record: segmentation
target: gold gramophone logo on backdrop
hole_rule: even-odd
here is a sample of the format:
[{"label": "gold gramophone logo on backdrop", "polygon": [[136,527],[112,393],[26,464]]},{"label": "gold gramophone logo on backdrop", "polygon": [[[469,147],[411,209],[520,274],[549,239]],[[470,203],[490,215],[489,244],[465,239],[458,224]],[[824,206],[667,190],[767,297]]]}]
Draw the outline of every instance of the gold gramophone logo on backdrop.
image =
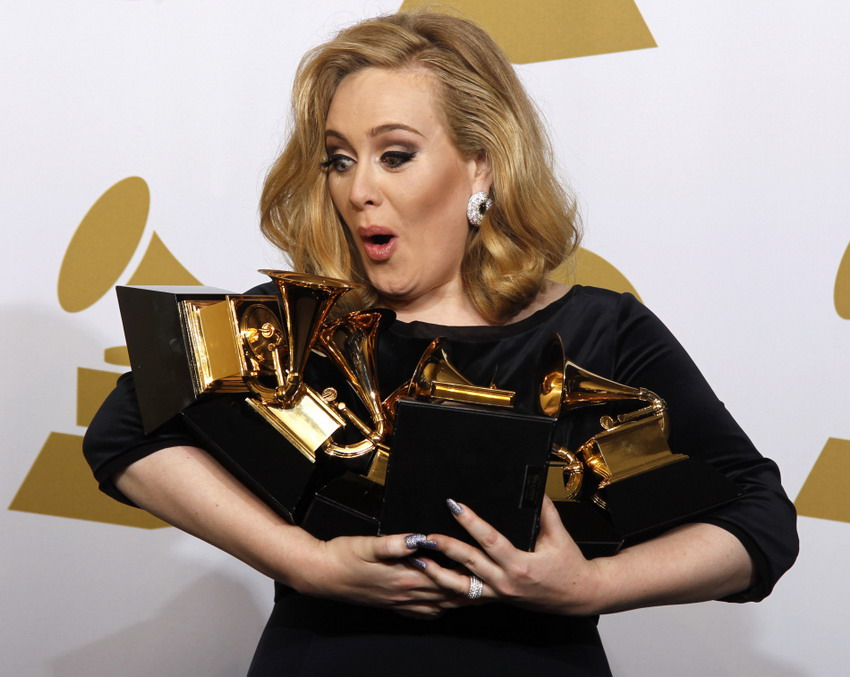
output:
[{"label": "gold gramophone logo on backdrop", "polygon": [[[74,233],[63,260],[58,279],[58,300],[63,310],[72,313],[83,312],[111,290],[121,277],[143,238],[150,204],[150,195],[147,183],[139,177],[129,177],[120,181],[108,189],[91,207]],[[167,526],[143,511],[124,506],[100,493],[83,458],[81,449],[82,435],[51,432],[9,508],[14,510],[149,528]],[[114,386],[117,376],[130,366],[125,346],[117,346],[104,349],[104,363],[124,369],[93,369],[82,367],[77,368],[76,423],[82,428],[87,427],[101,403]],[[154,231],[137,268],[125,282],[131,285],[148,284],[200,285],[199,281],[180,264]]]},{"label": "gold gramophone logo on backdrop", "polygon": [[[846,481],[850,474],[850,440],[829,438],[826,443],[798,495],[795,504],[800,515],[845,522],[850,522],[850,495],[847,491]],[[838,269],[834,290],[834,305],[837,313],[842,319],[850,320],[850,244],[848,244]]]},{"label": "gold gramophone logo on backdrop", "polygon": [[[513,63],[522,64],[650,48],[657,46],[634,0],[541,0],[525,3],[514,0],[444,0],[441,4],[453,7],[481,25],[505,51]],[[432,0],[404,0],[401,11],[432,4]]]}]

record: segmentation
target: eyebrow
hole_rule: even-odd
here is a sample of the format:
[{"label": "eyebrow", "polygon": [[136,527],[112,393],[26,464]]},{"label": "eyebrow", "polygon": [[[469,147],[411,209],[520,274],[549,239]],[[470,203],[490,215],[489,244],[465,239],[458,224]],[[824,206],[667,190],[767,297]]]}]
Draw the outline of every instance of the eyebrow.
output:
[{"label": "eyebrow", "polygon": [[[401,123],[386,123],[372,128],[368,132],[369,137],[375,137],[388,132],[398,130],[404,130],[415,134],[421,137],[425,138],[423,134],[416,129],[408,125]],[[334,137],[346,141],[347,139],[342,133],[332,129],[325,130],[325,138]]]}]

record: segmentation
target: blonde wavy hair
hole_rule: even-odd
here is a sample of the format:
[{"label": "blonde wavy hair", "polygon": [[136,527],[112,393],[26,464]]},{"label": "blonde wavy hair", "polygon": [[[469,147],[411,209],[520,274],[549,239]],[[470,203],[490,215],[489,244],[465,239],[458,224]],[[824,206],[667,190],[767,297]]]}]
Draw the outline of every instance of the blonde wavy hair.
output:
[{"label": "blonde wavy hair", "polygon": [[491,323],[505,323],[530,303],[541,290],[547,274],[569,256],[578,245],[579,231],[575,203],[554,177],[552,151],[536,109],[518,79],[508,58],[483,29],[466,19],[442,13],[413,11],[372,18],[341,31],[332,40],[309,51],[299,65],[293,88],[293,124],[287,144],[267,176],[261,199],[261,229],[268,240],[288,254],[296,271],[347,279],[365,284],[363,289],[347,294],[345,310],[373,305],[378,297],[366,278],[356,247],[330,200],[326,173],[320,167],[326,156],[324,135],[326,116],[334,93],[343,77],[370,66],[394,70],[426,67],[440,84],[439,96],[449,134],[463,157],[485,157],[491,166],[493,204],[478,228],[471,228],[462,270],[465,289],[478,312]]}]

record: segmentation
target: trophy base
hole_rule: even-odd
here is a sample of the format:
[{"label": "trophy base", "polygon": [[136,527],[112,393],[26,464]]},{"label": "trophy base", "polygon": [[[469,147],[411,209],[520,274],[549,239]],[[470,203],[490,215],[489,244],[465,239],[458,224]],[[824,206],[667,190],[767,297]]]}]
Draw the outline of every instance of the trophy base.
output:
[{"label": "trophy base", "polygon": [[134,380],[145,433],[150,433],[190,405],[198,400],[192,363],[189,357],[193,351],[181,314],[181,303],[188,301],[213,304],[223,302],[229,292],[221,289],[193,286],[149,286],[145,287],[118,286],[116,290],[126,339],[134,375]]},{"label": "trophy base", "polygon": [[622,536],[615,528],[610,518],[603,509],[588,500],[572,502],[564,502],[556,501],[554,504],[565,527],[580,549],[585,558],[589,559],[616,555],[623,545],[624,541]]},{"label": "trophy base", "polygon": [[734,483],[715,468],[695,458],[688,458],[624,480],[614,482],[599,491],[615,530],[621,534],[627,544],[640,542],[679,524],[685,523],[699,515],[735,500],[740,494],[740,489]]},{"label": "trophy base", "polygon": [[339,536],[374,536],[379,534],[379,521],[384,491],[383,487],[361,476],[348,471],[323,487],[316,493],[299,526],[321,540],[330,540]]},{"label": "trophy base", "polygon": [[391,444],[380,533],[442,533],[475,545],[474,540],[453,518],[446,505],[446,499],[451,498],[468,505],[479,515],[506,536],[517,548],[528,551],[533,550],[545,486],[554,419],[517,413],[511,410],[474,408],[460,405],[437,404],[404,399],[398,403],[394,434]]},{"label": "trophy base", "polygon": [[281,516],[294,523],[299,516],[303,497],[310,494],[317,466],[297,450],[250,406],[243,396],[217,396],[188,407],[182,415],[204,447],[239,480]]}]

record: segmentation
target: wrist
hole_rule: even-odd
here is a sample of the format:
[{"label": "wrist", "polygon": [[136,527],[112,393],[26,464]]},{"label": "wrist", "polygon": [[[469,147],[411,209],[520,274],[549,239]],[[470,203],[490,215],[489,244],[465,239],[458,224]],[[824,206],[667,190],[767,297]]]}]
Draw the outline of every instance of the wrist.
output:
[{"label": "wrist", "polygon": [[260,560],[252,565],[271,578],[302,593],[310,578],[315,578],[317,568],[320,566],[322,558],[317,552],[325,544],[301,528],[288,524],[279,524],[261,538],[267,546],[262,549]]},{"label": "wrist", "polygon": [[609,609],[616,594],[616,588],[618,584],[616,572],[617,564],[613,557],[602,557],[586,561],[586,566],[583,566],[578,574],[570,584],[573,592],[568,592],[568,599],[565,613],[578,616],[591,616],[603,613]]}]

